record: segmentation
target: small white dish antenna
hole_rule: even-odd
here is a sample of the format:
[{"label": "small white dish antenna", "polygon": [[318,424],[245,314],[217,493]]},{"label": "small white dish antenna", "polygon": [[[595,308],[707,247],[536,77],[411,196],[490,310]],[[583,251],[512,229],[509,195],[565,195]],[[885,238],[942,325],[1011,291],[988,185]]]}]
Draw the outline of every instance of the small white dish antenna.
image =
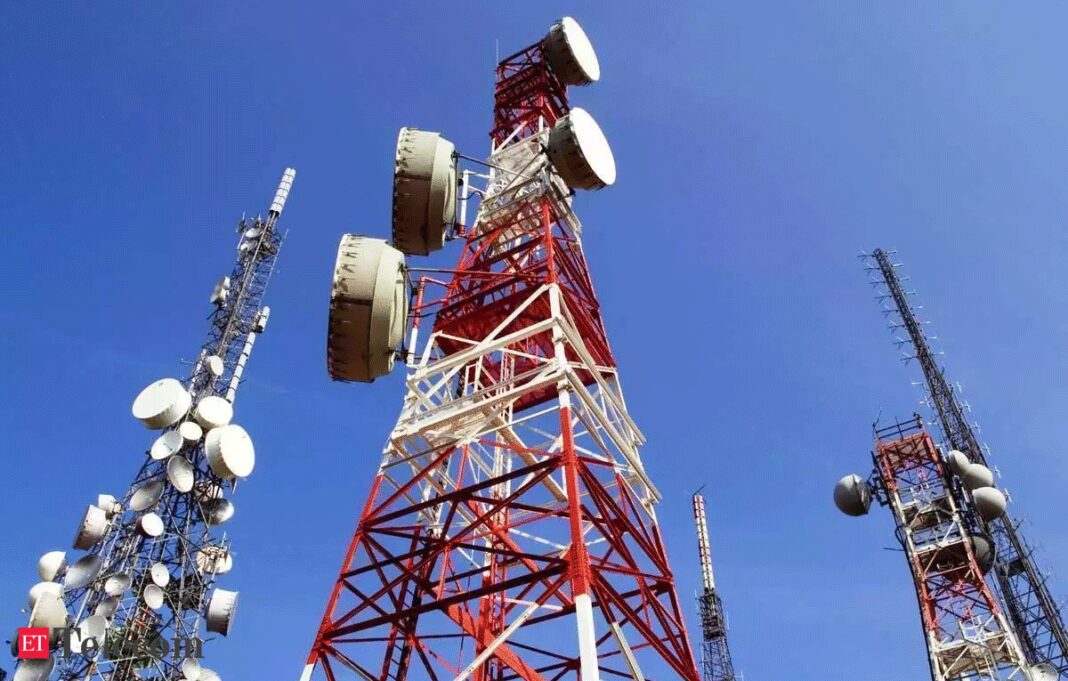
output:
[{"label": "small white dish antenna", "polygon": [[203,504],[203,511],[206,523],[210,526],[217,526],[225,523],[234,515],[235,507],[229,500],[220,498],[206,500]]},{"label": "small white dish antenna", "polygon": [[186,445],[195,443],[199,441],[203,435],[203,430],[199,424],[193,421],[186,421],[179,426],[178,431]]},{"label": "small white dish antenna", "polygon": [[455,221],[457,176],[454,145],[438,133],[409,128],[400,128],[396,149],[393,188],[392,239],[397,249],[409,255],[427,255],[442,248],[444,244],[446,227]]},{"label": "small white dish antenna", "polygon": [[242,427],[237,425],[228,425],[210,430],[205,439],[205,449],[209,465],[214,473],[223,479],[246,478],[253,471],[255,462],[255,451],[250,437]]},{"label": "small white dish antenna", "polygon": [[142,597],[146,605],[153,610],[158,610],[163,606],[164,600],[164,592],[162,588],[154,584],[147,585],[142,593]]},{"label": "small white dish antenna", "polygon": [[59,628],[66,625],[67,617],[67,611],[62,597],[52,593],[41,593],[36,600],[29,619],[29,627],[38,627]]},{"label": "small white dish antenna", "polygon": [[972,463],[965,466],[960,474],[961,481],[967,489],[974,490],[983,487],[993,487],[995,482],[993,473],[990,469],[983,465],[978,463]]},{"label": "small white dish antenna", "polygon": [[57,577],[66,567],[66,553],[63,551],[51,551],[42,555],[37,564],[38,573],[41,579],[46,582],[54,581]]},{"label": "small white dish antenna", "polygon": [[63,583],[64,587],[67,591],[84,587],[94,580],[100,572],[102,565],[102,559],[96,555],[91,554],[83,556],[68,567]]},{"label": "small white dish antenna", "polygon": [[981,487],[971,491],[972,496],[976,510],[983,519],[985,521],[989,522],[999,517],[1005,513],[1007,506],[1007,499],[1001,491],[993,487]]},{"label": "small white dish antenna", "polygon": [[113,495],[107,494],[99,494],[97,500],[96,505],[104,510],[110,518],[111,517],[122,512],[122,505]]},{"label": "small white dish antenna", "polygon": [[228,425],[233,417],[233,406],[224,398],[210,394],[199,401],[194,412],[195,419],[203,428],[209,430]]},{"label": "small white dish antenna", "polygon": [[132,583],[132,578],[129,574],[123,573],[117,573],[108,577],[105,581],[104,586],[104,592],[109,596],[122,596],[130,587]]},{"label": "small white dish antenna", "polygon": [[99,645],[103,645],[108,626],[108,621],[104,616],[94,615],[85,619],[78,627],[81,640],[85,640],[89,638],[95,638]]},{"label": "small white dish antenna", "polygon": [[217,673],[210,669],[202,667],[200,673],[199,681],[221,681],[221,677]]},{"label": "small white dish antenna", "polygon": [[198,570],[202,573],[218,575],[226,574],[232,570],[233,564],[233,560],[232,555],[227,548],[220,546],[207,546],[197,552],[195,559]]},{"label": "small white dish antenna", "polygon": [[112,596],[99,601],[93,612],[94,615],[109,618],[113,616],[117,610],[122,597]]},{"label": "small white dish antenna", "polygon": [[29,590],[28,597],[28,608],[32,611],[40,598],[44,595],[51,595],[57,597],[62,597],[63,588],[60,583],[46,581],[37,583]]},{"label": "small white dish antenna", "polygon": [[591,115],[582,108],[572,108],[567,117],[559,119],[550,132],[547,147],[547,153],[553,166],[568,186],[574,189],[597,190],[613,184],[616,179],[616,167],[612,151],[601,129]]},{"label": "small white dish antenna", "polygon": [[82,519],[73,542],[74,549],[88,550],[102,540],[107,533],[109,524],[107,513],[102,509],[94,505],[89,505]]},{"label": "small white dish antenna", "polygon": [[20,661],[12,677],[12,681],[46,681],[50,676],[54,666],[54,660],[51,655],[47,658],[43,659],[25,659]]},{"label": "small white dish antenna", "polygon": [[158,502],[164,491],[165,486],[163,482],[158,480],[145,483],[136,489],[130,499],[130,506],[133,511],[140,512],[152,507]]},{"label": "small white dish antenna", "polygon": [[162,563],[156,563],[151,566],[149,573],[150,578],[153,583],[160,587],[165,587],[170,581],[171,576],[166,565]]},{"label": "small white dish antenna", "polygon": [[186,493],[193,489],[195,478],[194,468],[191,462],[183,456],[175,456],[168,462],[167,469],[167,477],[172,486],[179,492]]},{"label": "small white dish antenna", "polygon": [[138,529],[143,536],[150,538],[156,538],[163,534],[165,528],[163,520],[156,513],[147,513],[138,520]]},{"label": "small white dish antenna", "polygon": [[216,378],[220,377],[224,373],[225,367],[224,360],[220,357],[216,355],[210,355],[205,360],[205,364],[210,374]]},{"label": "small white dish antenna", "polygon": [[150,457],[154,460],[163,460],[180,451],[184,444],[184,440],[180,432],[172,430],[164,433],[155,440],[149,450]]},{"label": "small white dish antenna", "polygon": [[403,254],[380,239],[345,234],[339,245],[333,278],[328,329],[327,358],[328,371],[335,380],[370,382],[389,373],[393,367],[397,348],[402,340],[408,314],[408,298]]},{"label": "small white dish antenna", "polygon": [[149,385],[135,398],[132,408],[133,416],[141,421],[148,429],[161,429],[172,425],[181,419],[188,411],[193,399],[181,382],[173,378],[165,378]]},{"label": "small white dish antenna", "polygon": [[181,666],[182,674],[187,681],[199,681],[201,676],[201,667],[199,662],[194,658],[189,657],[182,661]]},{"label": "small white dish antenna", "polygon": [[600,76],[599,61],[591,42],[585,32],[576,20],[571,17],[564,17],[551,26],[542,44],[543,54],[548,65],[564,85],[587,85],[597,81]]},{"label": "small white dish antenna", "polygon": [[216,589],[210,599],[206,615],[206,627],[208,631],[221,634],[225,636],[230,633],[237,604],[238,592]]},{"label": "small white dish antenna", "polygon": [[223,276],[216,284],[213,289],[210,299],[210,303],[219,306],[224,305],[229,296],[231,285],[231,281],[229,276]]}]

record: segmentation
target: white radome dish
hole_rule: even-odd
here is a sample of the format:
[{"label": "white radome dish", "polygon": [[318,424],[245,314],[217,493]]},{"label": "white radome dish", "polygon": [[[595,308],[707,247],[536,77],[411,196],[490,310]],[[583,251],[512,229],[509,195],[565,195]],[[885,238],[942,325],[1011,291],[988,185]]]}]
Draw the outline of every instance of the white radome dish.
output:
[{"label": "white radome dish", "polygon": [[199,681],[201,674],[201,667],[199,662],[194,658],[190,657],[182,661],[181,666],[182,673],[186,681]]},{"label": "white radome dish", "polygon": [[34,608],[39,599],[44,595],[51,595],[57,597],[61,597],[63,592],[63,588],[61,584],[54,582],[44,581],[36,584],[29,590],[27,603],[30,610]]},{"label": "white radome dish", "polygon": [[951,450],[945,455],[950,469],[953,473],[959,476],[970,463],[969,457],[959,450]]},{"label": "white radome dish", "polygon": [[233,557],[229,550],[219,546],[207,546],[196,553],[195,560],[198,570],[202,573],[220,575],[225,574],[231,571],[233,566]]},{"label": "white radome dish", "polygon": [[221,681],[221,677],[217,673],[210,669],[202,667],[200,671],[200,676],[198,681]]},{"label": "white radome dish", "polygon": [[392,237],[394,246],[404,253],[414,255],[427,255],[444,247],[446,227],[455,221],[457,176],[454,144],[442,137],[439,133],[404,127],[399,131],[396,149],[393,184]]},{"label": "white radome dish", "polygon": [[402,340],[408,314],[407,279],[403,254],[382,240],[346,233],[339,244],[332,283],[327,342],[327,365],[330,376],[336,380],[370,382],[389,373],[394,366],[396,350]]},{"label": "white radome dish", "polygon": [[990,522],[1005,513],[1007,506],[1007,500],[1004,494],[999,490],[993,487],[980,487],[971,491],[972,496],[976,510],[984,521]]},{"label": "white radome dish", "polygon": [[186,444],[192,444],[198,442],[203,436],[203,430],[199,424],[194,421],[186,421],[179,425],[178,431]]},{"label": "white radome dish", "polygon": [[564,85],[587,85],[599,80],[600,74],[599,61],[591,42],[585,32],[576,20],[568,16],[561,19],[552,25],[543,42],[543,52],[550,69],[554,72]]},{"label": "white radome dish", "polygon": [[208,631],[228,635],[232,627],[238,596],[238,592],[219,589],[215,589],[210,599],[206,615],[206,627]]},{"label": "white radome dish", "polygon": [[215,377],[219,377],[223,374],[225,367],[223,359],[216,355],[210,355],[205,359],[205,364],[210,374]]},{"label": "white radome dish", "polygon": [[193,465],[189,460],[182,456],[175,456],[168,462],[167,469],[167,478],[171,485],[179,492],[186,493],[192,490],[195,482],[195,474]]},{"label": "white radome dish", "polygon": [[67,568],[63,584],[65,590],[71,590],[81,588],[87,585],[95,579],[99,573],[102,567],[102,560],[98,555],[90,554],[81,557]]},{"label": "white radome dish", "polygon": [[21,660],[15,670],[12,681],[46,681],[49,677],[54,667],[54,659],[51,655],[47,658],[43,659],[29,659]]},{"label": "white radome dish", "polygon": [[109,517],[110,517],[122,512],[122,505],[113,495],[107,494],[98,494],[96,505],[105,510]]},{"label": "white radome dish", "polygon": [[149,570],[149,576],[152,582],[158,586],[163,587],[167,586],[169,584],[171,577],[168,569],[166,565],[162,563],[154,563]]},{"label": "white radome dish", "polygon": [[246,478],[253,471],[255,463],[255,453],[251,438],[241,426],[231,424],[213,429],[207,433],[205,440],[205,449],[209,465],[214,473],[223,479]]},{"label": "white radome dish", "polygon": [[83,517],[73,543],[74,548],[82,550],[88,550],[102,540],[107,533],[109,525],[107,513],[102,509],[94,505],[89,505]]},{"label": "white radome dish", "polygon": [[149,454],[153,460],[164,460],[180,451],[186,442],[178,431],[171,430],[164,433],[157,438],[150,447]]},{"label": "white radome dish", "polygon": [[164,491],[165,486],[162,481],[156,480],[142,485],[135,490],[130,500],[130,509],[136,512],[140,512],[149,509],[158,502]]},{"label": "white radome dish", "polygon": [[583,109],[577,107],[572,109],[567,117],[559,119],[550,132],[547,147],[547,153],[551,163],[568,186],[574,189],[596,190],[612,185],[616,179],[616,165],[611,149],[603,132],[591,115]]},{"label": "white radome dish", "polygon": [[150,429],[161,429],[172,425],[181,419],[188,411],[193,399],[181,382],[173,378],[165,378],[151,384],[141,391],[135,399],[132,406],[132,415]]},{"label": "white radome dish", "polygon": [[113,616],[117,610],[121,599],[120,597],[113,596],[101,600],[94,609],[93,613],[95,616],[99,616],[109,618]]},{"label": "white radome dish", "polygon": [[155,584],[150,584],[145,587],[143,592],[142,597],[146,605],[153,610],[158,610],[163,606],[164,600],[164,590]]},{"label": "white radome dish", "polygon": [[109,576],[105,581],[104,586],[104,592],[109,596],[122,596],[130,587],[133,581],[131,575],[124,573],[118,573]]},{"label": "white radome dish", "polygon": [[46,582],[54,581],[57,577],[66,567],[66,552],[57,550],[48,552],[42,555],[37,564],[38,573],[41,579]]},{"label": "white radome dish", "polygon": [[29,628],[38,627],[59,628],[65,626],[67,621],[67,610],[62,597],[52,593],[41,593],[36,600],[29,619]]},{"label": "white radome dish", "polygon": [[232,404],[220,396],[210,395],[199,400],[194,411],[194,417],[199,425],[208,430],[227,425],[231,422],[234,414]]},{"label": "white radome dish", "polygon": [[977,463],[973,463],[965,466],[960,474],[961,481],[966,488],[970,490],[974,490],[983,487],[994,487],[994,475],[992,471],[984,465]]},{"label": "white radome dish", "polygon": [[138,520],[138,530],[144,536],[150,538],[156,538],[163,534],[165,528],[163,520],[156,513],[147,513]]}]

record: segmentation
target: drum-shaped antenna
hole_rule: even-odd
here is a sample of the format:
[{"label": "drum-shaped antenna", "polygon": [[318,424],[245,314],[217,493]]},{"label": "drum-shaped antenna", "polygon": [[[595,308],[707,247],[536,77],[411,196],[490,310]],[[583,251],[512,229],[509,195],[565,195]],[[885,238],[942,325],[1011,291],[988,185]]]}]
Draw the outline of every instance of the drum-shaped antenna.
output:
[{"label": "drum-shaped antenna", "polygon": [[971,491],[976,510],[983,519],[985,521],[989,522],[1001,516],[1005,512],[1007,505],[1007,500],[1003,493],[994,487],[981,487]]},{"label": "drum-shaped antenna", "polygon": [[162,434],[156,439],[150,448],[149,453],[151,458],[155,460],[163,460],[178,452],[183,446],[185,442],[180,432],[172,430]]},{"label": "drum-shaped antenna", "polygon": [[207,545],[195,555],[195,560],[198,570],[202,573],[206,573],[220,575],[228,573],[233,568],[233,560],[232,555],[229,550],[224,547],[215,545]]},{"label": "drum-shaped antenna", "polygon": [[226,636],[231,630],[239,593],[216,588],[210,599],[206,616],[207,630],[216,633]]},{"label": "drum-shaped antenna", "polygon": [[182,438],[186,444],[192,444],[200,440],[204,432],[200,425],[193,421],[186,421],[179,426],[178,431]]},{"label": "drum-shaped antenna", "polygon": [[166,565],[162,563],[155,563],[150,567],[149,576],[152,582],[158,586],[165,587],[170,581],[170,574]]},{"label": "drum-shaped antenna", "polygon": [[123,573],[117,573],[109,576],[105,581],[104,586],[104,592],[109,596],[121,596],[129,589],[132,584],[132,578],[129,574]]},{"label": "drum-shaped antenna", "polygon": [[228,425],[210,430],[205,439],[205,450],[209,465],[214,473],[223,479],[230,479],[246,477],[253,471],[255,460],[255,452],[250,436],[240,425]]},{"label": "drum-shaped antenna", "polygon": [[455,146],[438,133],[409,128],[401,128],[398,137],[395,159],[393,190],[392,236],[395,247],[409,255],[426,255],[443,247],[446,226],[455,221],[457,173],[454,157]]},{"label": "drum-shaped antenna", "polygon": [[967,489],[974,490],[983,487],[994,487],[994,476],[992,471],[984,465],[976,463],[972,463],[965,466],[960,474],[961,481]]},{"label": "drum-shaped antenna", "polygon": [[84,550],[89,549],[103,539],[108,529],[108,521],[106,511],[94,505],[88,505],[73,542],[74,548]]},{"label": "drum-shaped antenna", "polygon": [[856,474],[851,474],[840,479],[834,489],[834,502],[840,511],[851,516],[862,516],[868,512],[872,499],[871,490],[867,483]]},{"label": "drum-shaped antenna", "polygon": [[122,598],[121,597],[113,596],[101,600],[94,609],[93,614],[107,618],[109,618],[114,615]]},{"label": "drum-shaped antenna", "polygon": [[195,419],[205,429],[209,430],[229,424],[233,417],[233,406],[224,398],[214,395],[210,395],[203,398],[198,402],[194,412]]},{"label": "drum-shaped antenna", "polygon": [[229,500],[221,498],[209,499],[203,502],[203,511],[205,518],[205,522],[210,526],[215,526],[220,525],[226,522],[233,516],[235,509],[233,504]]},{"label": "drum-shaped antenna", "polygon": [[145,587],[142,593],[142,597],[146,605],[153,610],[158,610],[163,606],[164,600],[164,591],[158,586],[154,584],[150,584]]},{"label": "drum-shaped antenna", "polygon": [[192,490],[195,482],[195,477],[193,464],[183,456],[175,456],[168,462],[167,469],[167,477],[172,486],[179,492],[186,493]]},{"label": "drum-shaped antenna", "polygon": [[28,595],[28,607],[31,611],[35,607],[39,599],[45,595],[51,595],[57,597],[61,597],[63,592],[63,588],[61,584],[53,582],[39,582],[30,589]]},{"label": "drum-shaped antenna", "polygon": [[[54,658],[50,656],[44,659],[28,659],[20,660],[18,666],[15,671],[12,681],[45,681],[50,675],[54,666]],[[17,636],[12,639],[17,643]]]},{"label": "drum-shaped antenna", "polygon": [[163,534],[165,528],[163,520],[156,513],[147,513],[138,520],[137,526],[140,533],[147,538],[153,538],[158,537]]},{"label": "drum-shaped antenna", "polygon": [[201,674],[201,667],[198,661],[194,658],[190,657],[182,661],[181,668],[183,676],[186,681],[199,681]]},{"label": "drum-shaped antenna", "polygon": [[379,239],[348,234],[343,236],[339,246],[332,287],[327,349],[328,372],[336,380],[370,382],[389,373],[394,364],[395,350],[402,340],[408,312],[408,302],[403,254]]},{"label": "drum-shaped antenna", "polygon": [[51,551],[42,555],[38,562],[37,567],[40,578],[44,581],[49,582],[55,580],[58,575],[66,568],[66,553],[63,551]]},{"label": "drum-shaped antenna", "polygon": [[570,17],[563,17],[551,26],[542,44],[544,57],[550,68],[564,85],[587,85],[597,81],[600,76],[599,62],[593,47],[585,32],[576,20]]},{"label": "drum-shaped antenna", "polygon": [[53,593],[40,593],[31,611],[28,627],[39,627],[58,628],[66,625],[67,617],[67,611],[62,597]]},{"label": "drum-shaped antenna", "polygon": [[953,473],[960,476],[964,470],[970,463],[970,461],[964,453],[958,450],[950,450],[946,456],[950,468]]},{"label": "drum-shaped antenna", "polygon": [[71,590],[81,588],[87,585],[95,579],[99,573],[103,564],[101,558],[96,555],[90,554],[82,557],[68,567],[63,584],[65,590]]},{"label": "drum-shaped antenna", "polygon": [[547,152],[551,163],[568,186],[574,189],[597,190],[613,184],[616,179],[616,166],[611,149],[602,131],[591,115],[582,108],[573,108],[567,117],[559,119],[550,132],[547,145]]},{"label": "drum-shaped antenna", "polygon": [[165,485],[162,481],[156,480],[144,484],[135,489],[130,499],[130,508],[134,511],[138,512],[146,510],[154,505],[158,502],[164,491]]},{"label": "drum-shaped antenna", "polygon": [[141,421],[146,428],[153,429],[161,429],[172,425],[182,418],[188,411],[191,405],[192,397],[182,384],[175,378],[165,378],[151,384],[141,391],[134,401],[132,408],[133,416]]}]

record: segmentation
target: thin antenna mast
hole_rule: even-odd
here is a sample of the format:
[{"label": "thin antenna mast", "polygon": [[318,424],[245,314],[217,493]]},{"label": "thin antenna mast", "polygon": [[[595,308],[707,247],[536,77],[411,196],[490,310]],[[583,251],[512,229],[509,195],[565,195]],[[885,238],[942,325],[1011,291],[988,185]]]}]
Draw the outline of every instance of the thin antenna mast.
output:
[{"label": "thin antenna mast", "polygon": [[695,493],[692,498],[702,576],[703,591],[698,598],[702,629],[701,661],[702,665],[702,677],[704,681],[735,681],[736,677],[727,641],[727,628],[721,600],[716,590],[711,555],[704,499],[701,494]]},{"label": "thin antenna mast", "polygon": [[[1028,660],[1031,664],[1048,663],[1058,670],[1060,680],[1068,679],[1068,636],[1057,604],[1050,593],[1045,579],[1032,560],[1033,551],[1018,530],[1018,524],[1005,515],[989,523],[987,529],[996,544],[997,566],[993,571],[1009,618],[1016,631]],[[890,324],[892,329],[903,328],[908,336],[914,351],[914,355],[906,358],[918,360],[923,372],[928,390],[926,402],[936,413],[945,443],[951,448],[963,452],[971,462],[988,466],[985,449],[980,444],[953,387],[936,361],[921,323],[912,308],[895,270],[898,264],[892,263],[889,254],[880,248],[866,258],[875,262],[866,268],[871,273],[879,301],[891,300],[895,308],[884,308],[885,315],[897,314],[898,320]]]}]

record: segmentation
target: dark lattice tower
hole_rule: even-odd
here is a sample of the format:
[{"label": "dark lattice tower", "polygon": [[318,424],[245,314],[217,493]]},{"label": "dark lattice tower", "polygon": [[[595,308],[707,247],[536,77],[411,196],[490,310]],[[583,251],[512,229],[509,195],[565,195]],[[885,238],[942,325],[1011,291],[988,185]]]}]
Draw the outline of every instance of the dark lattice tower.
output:
[{"label": "dark lattice tower", "polygon": [[715,585],[704,498],[699,494],[693,494],[693,505],[702,575],[702,593],[697,597],[701,622],[702,639],[701,652],[702,677],[704,681],[735,681],[736,677],[727,640],[727,626],[721,599]]}]

